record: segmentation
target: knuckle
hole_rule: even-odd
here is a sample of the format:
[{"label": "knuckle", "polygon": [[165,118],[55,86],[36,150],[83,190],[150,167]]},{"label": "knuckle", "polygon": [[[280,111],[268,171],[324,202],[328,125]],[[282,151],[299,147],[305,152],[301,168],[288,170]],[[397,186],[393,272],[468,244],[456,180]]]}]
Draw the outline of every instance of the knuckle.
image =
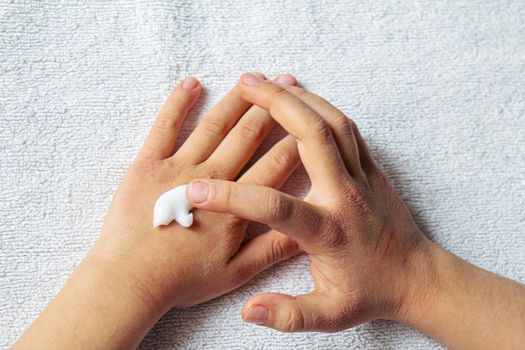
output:
[{"label": "knuckle", "polygon": [[322,231],[320,231],[319,237],[320,239],[323,243],[325,247],[331,249],[335,249],[333,250],[339,249],[343,246],[348,242],[348,238],[343,234],[339,231],[335,231],[328,228]]},{"label": "knuckle", "polygon": [[280,326],[280,330],[284,332],[293,332],[303,330],[305,327],[305,319],[303,314],[301,310],[297,307],[291,309],[291,310],[287,317],[282,320]]},{"label": "knuckle", "polygon": [[168,131],[172,130],[178,127],[180,121],[176,118],[162,117],[158,117],[154,124],[154,129],[161,132]]},{"label": "knuckle", "polygon": [[358,138],[362,139],[359,129],[357,125],[351,118],[347,118],[349,124],[353,134],[356,138],[357,140]]},{"label": "knuckle", "polygon": [[275,91],[273,91],[270,97],[270,114],[272,114],[272,110],[275,110],[275,108],[280,109],[287,104],[292,96],[291,93],[284,89],[280,87],[276,87]]},{"label": "knuckle", "polygon": [[[206,164],[203,173],[200,177],[205,177],[211,179],[223,179],[224,177],[224,170],[223,170],[218,166],[214,164]],[[200,165],[205,164],[204,162]]]},{"label": "knuckle", "polygon": [[272,242],[268,254],[266,265],[270,265],[280,261],[286,256],[287,249],[285,241],[281,239],[277,239]]},{"label": "knuckle", "polygon": [[291,95],[290,94],[287,90],[281,87],[277,86],[275,86],[275,90],[272,93],[271,98],[272,100],[276,100],[289,99]]},{"label": "knuckle", "polygon": [[308,91],[303,88],[294,86],[290,86],[292,87],[289,87],[289,90],[293,92],[297,97],[301,98],[310,94]]},{"label": "knuckle", "polygon": [[342,207],[349,207],[355,215],[356,214],[362,216],[370,214],[372,210],[369,203],[367,199],[363,193],[357,185],[352,184],[344,186],[342,193]]},{"label": "knuckle", "polygon": [[[229,183],[226,187],[225,185],[223,196],[223,200],[226,208],[230,208],[232,204],[233,200],[233,192],[232,187]],[[231,216],[235,218],[233,215]]]},{"label": "knuckle", "polygon": [[287,149],[283,148],[278,148],[271,154],[272,160],[272,162],[277,165],[283,165],[292,163],[294,161],[292,153],[290,153]]},{"label": "knuckle", "polygon": [[164,164],[165,163],[167,168],[171,169],[175,169],[179,170],[183,168],[184,167],[187,169],[188,164],[186,163],[184,159],[176,154],[174,154],[174,155],[164,160]]},{"label": "knuckle", "polygon": [[353,131],[358,131],[358,127],[356,123],[350,118],[346,117],[347,120],[350,125],[350,127],[351,127]]},{"label": "knuckle", "polygon": [[158,182],[163,184],[172,182],[174,177],[177,178],[181,173],[181,169],[173,165],[166,161],[160,160],[151,159],[147,157],[142,157],[144,158],[137,159],[133,162],[128,170],[128,174],[135,179],[144,179],[149,178],[153,179]]},{"label": "knuckle", "polygon": [[157,171],[158,166],[158,162],[152,160],[148,158],[137,158],[131,165],[128,171],[130,173],[135,174],[141,176],[149,176],[155,174]]},{"label": "knuckle", "polygon": [[309,127],[308,126],[310,136],[311,135],[321,142],[321,143],[326,144],[331,142],[333,137],[331,129],[327,122],[323,119],[319,117],[315,122],[311,123]]},{"label": "knuckle", "polygon": [[336,249],[342,246],[346,245],[349,239],[345,232],[344,228],[342,226],[342,222],[339,214],[334,213],[329,215],[323,221],[322,229],[319,231],[319,238],[322,243],[328,248]]},{"label": "knuckle", "polygon": [[355,138],[354,133],[350,125],[351,124],[345,123],[347,124],[342,124],[339,128],[341,135],[344,138],[351,140]]},{"label": "knuckle", "polygon": [[224,120],[216,118],[209,118],[211,119],[205,121],[202,123],[202,127],[204,131],[207,135],[221,135],[225,134],[228,130],[229,129],[228,124]]},{"label": "knuckle", "polygon": [[353,133],[353,130],[351,126],[351,120],[347,117],[341,112],[337,112],[335,116],[334,117],[334,126],[339,129],[351,134]]},{"label": "knuckle", "polygon": [[238,133],[242,139],[247,140],[245,141],[252,142],[257,141],[261,139],[263,135],[263,127],[259,125],[246,123],[242,125],[239,125]]},{"label": "knuckle", "polygon": [[[226,232],[235,232],[239,230],[245,224],[243,220],[232,214],[228,213],[224,213],[222,218],[221,219],[223,225],[227,228]],[[227,195],[225,200],[229,200],[229,196]]]},{"label": "knuckle", "polygon": [[268,196],[267,205],[268,205],[267,210],[268,215],[270,220],[277,222],[286,221],[291,217],[293,213],[293,209],[292,204],[288,201],[282,198],[279,194],[275,192],[270,192],[272,193]]},{"label": "knuckle", "polygon": [[242,97],[237,87],[234,87],[223,99],[223,100],[214,106],[209,115],[214,119],[230,119],[229,117],[238,113],[239,103],[240,101],[247,108],[249,105]]}]

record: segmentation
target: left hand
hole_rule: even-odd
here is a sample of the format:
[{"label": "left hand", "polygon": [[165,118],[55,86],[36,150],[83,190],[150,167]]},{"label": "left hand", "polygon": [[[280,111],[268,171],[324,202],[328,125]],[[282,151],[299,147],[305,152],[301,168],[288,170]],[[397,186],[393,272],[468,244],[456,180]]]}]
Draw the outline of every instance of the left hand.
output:
[{"label": "left hand", "polygon": [[[18,349],[48,348],[57,349],[136,348],[149,329],[170,307],[188,307],[216,297],[240,286],[256,274],[277,262],[297,254],[299,249],[295,241],[273,230],[244,242],[246,222],[230,214],[220,214],[194,209],[194,225],[187,229],[175,223],[153,229],[152,214],[155,201],[162,193],[198,177],[237,180],[241,183],[279,187],[299,163],[296,141],[288,135],[239,177],[241,171],[274,124],[268,112],[252,105],[241,97],[238,86],[234,87],[209,113],[181,147],[173,154],[179,128],[188,111],[196,101],[201,91],[200,83],[192,77],[180,83],[169,96],[141,150],[125,176],[113,199],[99,239],[58,295],[15,345]],[[295,78],[284,74],[279,80],[284,84],[295,84]]]},{"label": "left hand", "polygon": [[[247,222],[235,216],[194,210],[194,223],[188,230],[175,223],[154,229],[152,225],[153,205],[160,194],[197,177],[224,179],[235,179],[275,124],[266,110],[253,106],[241,97],[237,85],[208,114],[180,148],[173,154],[178,130],[186,114],[199,96],[201,88],[195,78],[189,78],[176,87],[159,114],[142,149],[130,168],[114,197],[99,240],[85,261],[94,262],[122,275],[143,300],[163,309],[174,307],[188,307],[216,297],[240,286],[256,274],[275,263],[298,253],[298,246],[293,240],[273,230],[243,243]],[[288,135],[239,178],[238,182],[279,187],[299,163],[295,140]],[[281,83],[296,84],[295,79],[287,74],[279,77]],[[183,87],[192,82],[192,88]]]}]

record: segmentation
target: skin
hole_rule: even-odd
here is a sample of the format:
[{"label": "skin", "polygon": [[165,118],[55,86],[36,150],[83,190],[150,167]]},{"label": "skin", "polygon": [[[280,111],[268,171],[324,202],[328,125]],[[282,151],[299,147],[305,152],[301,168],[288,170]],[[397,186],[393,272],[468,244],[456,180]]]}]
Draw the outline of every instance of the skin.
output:
[{"label": "skin", "polygon": [[[293,296],[272,293],[255,296],[245,304],[241,314],[245,321],[288,332],[305,331],[335,332],[378,318],[395,320],[419,329],[451,348],[518,349],[525,341],[525,286],[471,265],[433,243],[419,230],[406,207],[373,159],[355,124],[326,100],[295,86],[295,80],[288,76],[280,84],[266,80],[263,75],[245,74],[229,95],[212,110],[181,148],[173,155],[177,131],[185,114],[197,98],[201,86],[184,89],[184,81],[172,94],[161,111],[140,153],[117,191],[98,241],[56,298],[20,339],[14,348],[135,348],[154,323],[171,307],[186,307],[211,299],[240,285],[260,271],[303,250],[310,255],[314,290],[307,295]],[[173,225],[151,229],[151,210],[157,197],[167,190],[196,178],[187,188],[187,194],[194,207],[195,223],[189,230]],[[297,164],[300,157],[311,179],[312,189],[302,201],[277,190]],[[239,177],[239,173],[269,130],[273,118],[290,133],[251,168]],[[271,230],[243,244],[246,223],[243,219],[266,223]],[[255,106],[246,113],[252,102]]]},{"label": "skin", "polygon": [[[58,295],[15,345],[15,349],[32,348],[73,349],[116,349],[136,347],[156,321],[172,307],[187,307],[212,299],[238,287],[266,268],[299,252],[297,242],[273,230],[243,243],[248,222],[233,215],[194,210],[194,224],[187,229],[175,224],[152,228],[152,208],[157,198],[164,192],[198,177],[225,179],[236,179],[240,182],[275,187],[279,187],[295,169],[299,162],[296,144],[291,136],[285,137],[238,178],[241,171],[275,123],[266,110],[253,106],[241,97],[238,86],[234,87],[205,117],[177,152],[173,153],[179,128],[186,114],[198,98],[202,88],[197,79],[189,78],[180,83],[171,94],[160,111],[141,150],[126,174],[114,197],[98,240]],[[282,83],[297,84],[291,75],[283,75],[278,78]]]},{"label": "skin", "polygon": [[416,225],[406,207],[372,157],[355,124],[340,111],[322,98],[300,88],[280,85],[246,73],[241,79],[240,92],[245,99],[269,111],[282,127],[296,138],[300,157],[312,183],[311,192],[302,200],[267,187],[225,181],[204,179],[192,181],[186,193],[195,207],[218,212],[226,212],[264,224],[295,239],[311,257],[311,272],[315,289],[307,295],[292,296],[274,293],[255,296],[245,304],[241,314],[246,321],[287,332],[306,331],[336,332],[378,318],[398,321],[421,330],[451,348],[470,349],[519,349],[525,343],[525,286],[472,265],[431,242]]}]

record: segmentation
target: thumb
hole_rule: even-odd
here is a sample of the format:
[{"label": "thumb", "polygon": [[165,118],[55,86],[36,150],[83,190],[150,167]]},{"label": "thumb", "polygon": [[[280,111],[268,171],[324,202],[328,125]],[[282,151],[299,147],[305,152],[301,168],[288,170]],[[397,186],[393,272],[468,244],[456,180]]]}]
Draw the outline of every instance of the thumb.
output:
[{"label": "thumb", "polygon": [[294,297],[289,295],[275,293],[258,295],[247,302],[244,306],[242,312],[242,317],[244,321],[272,328],[284,332],[294,332],[317,331],[333,332],[339,330],[330,319],[330,310],[329,299],[317,292]]}]

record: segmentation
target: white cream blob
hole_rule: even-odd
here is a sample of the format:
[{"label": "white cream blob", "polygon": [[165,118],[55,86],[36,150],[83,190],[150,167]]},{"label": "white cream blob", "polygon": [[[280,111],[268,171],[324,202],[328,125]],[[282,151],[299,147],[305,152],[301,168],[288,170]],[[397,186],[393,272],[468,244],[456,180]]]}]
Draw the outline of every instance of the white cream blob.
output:
[{"label": "white cream blob", "polygon": [[189,212],[193,208],[186,197],[186,185],[181,185],[160,195],[156,202],[155,202],[153,214],[153,228],[157,227],[161,225],[168,225],[174,220],[183,227],[190,227],[193,222],[193,214]]}]

